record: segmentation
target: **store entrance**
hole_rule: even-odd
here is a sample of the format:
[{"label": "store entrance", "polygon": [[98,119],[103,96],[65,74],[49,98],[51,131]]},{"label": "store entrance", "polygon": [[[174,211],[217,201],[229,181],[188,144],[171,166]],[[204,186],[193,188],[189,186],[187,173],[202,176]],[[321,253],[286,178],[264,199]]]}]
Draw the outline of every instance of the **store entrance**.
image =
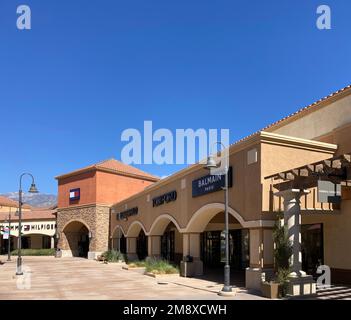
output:
[{"label": "store entrance", "polygon": [[301,241],[302,261],[302,269],[308,274],[318,277],[316,272],[319,265],[323,265],[324,263],[323,233],[323,224],[310,224],[306,225],[301,225],[301,235],[302,243]]},{"label": "store entrance", "polygon": [[[201,234],[201,256],[204,266],[215,268],[218,267],[223,267],[225,260],[225,235],[224,231],[207,231]],[[248,230],[245,229],[229,230],[229,255],[231,270],[240,271],[244,270],[249,264]]]},{"label": "store entrance", "polygon": [[[201,238],[201,258],[203,262],[204,274],[204,278],[216,282],[223,282],[223,270],[225,263],[225,235],[224,231],[219,230],[215,231],[207,231],[202,233]],[[229,231],[229,257],[231,269],[231,282],[238,286],[245,286],[245,269],[249,264],[249,238],[248,240],[249,232],[245,229],[234,229]]]},{"label": "store entrance", "polygon": [[10,240],[10,252],[13,251],[15,246],[14,247],[14,243],[15,239],[17,242],[17,238],[11,237],[9,241],[9,239],[2,239],[1,244],[0,253],[3,254],[7,254],[8,252],[8,243]]},{"label": "store entrance", "polygon": [[175,232],[176,231],[172,230],[170,231],[166,231],[161,237],[161,254],[162,258],[168,261],[173,262],[174,262],[175,258]]},{"label": "store entrance", "polygon": [[141,230],[137,238],[136,247],[137,255],[139,260],[143,260],[147,257],[148,253],[148,247],[147,240],[148,240],[143,230]]}]

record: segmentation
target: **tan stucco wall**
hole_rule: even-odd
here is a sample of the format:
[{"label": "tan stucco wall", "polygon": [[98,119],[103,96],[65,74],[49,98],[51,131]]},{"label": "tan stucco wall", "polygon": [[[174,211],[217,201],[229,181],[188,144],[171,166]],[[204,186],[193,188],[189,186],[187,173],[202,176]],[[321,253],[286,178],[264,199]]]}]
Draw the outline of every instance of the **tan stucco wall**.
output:
[{"label": "tan stucco wall", "polygon": [[323,223],[324,249],[324,263],[332,268],[347,269],[351,269],[351,252],[349,247],[351,243],[351,200],[342,201],[341,211],[336,213],[328,214],[324,215],[320,214],[302,214],[302,224],[306,224]]},{"label": "tan stucco wall", "polygon": [[[267,175],[331,157],[336,149],[335,145],[262,133],[258,136],[254,137],[241,148],[231,149],[230,164],[233,168],[233,187],[229,189],[229,207],[237,214],[236,219],[241,223],[241,227],[249,227],[246,223],[275,219],[275,215],[269,211],[269,197],[270,181],[264,179]],[[151,231],[151,226],[159,216],[166,215],[171,216],[182,232],[203,232],[210,220],[224,209],[209,209],[199,216],[198,220],[193,218],[198,216],[199,210],[216,203],[223,204],[224,200],[224,193],[220,191],[192,198],[192,181],[210,173],[202,167],[198,166],[192,170],[186,171],[165,181],[150,187],[141,193],[117,204],[112,207],[111,224],[111,232],[115,231],[116,225],[121,225],[126,235],[129,230],[129,236],[137,236],[141,226],[134,224],[133,228],[129,229],[132,224],[138,221],[142,224],[147,234]],[[178,196],[176,201],[153,208],[152,203],[153,198],[174,190],[177,191]],[[138,206],[139,211],[137,216],[128,217],[128,221],[117,221],[116,213]],[[248,150],[256,149],[258,153],[258,159],[256,163],[248,164]],[[165,228],[170,219],[165,218]]]},{"label": "tan stucco wall", "polygon": [[281,125],[275,126],[267,130],[279,134],[308,139],[314,139],[318,137],[323,136],[331,132],[335,129],[351,122],[351,94],[339,100],[329,103],[315,111],[311,107],[309,112],[304,116],[296,119],[292,119]]},{"label": "tan stucco wall", "polygon": [[[262,157],[261,164],[261,178],[263,194],[262,207],[262,211],[265,212],[277,211],[284,206],[282,206],[282,198],[279,203],[279,198],[274,196],[273,200],[270,195],[271,185],[277,183],[277,181],[271,181],[271,179],[266,179],[264,178],[273,174],[295,168],[332,157],[336,150],[337,147],[326,150],[321,150],[316,145],[314,149],[302,144],[300,145],[297,144],[295,148],[294,147],[268,143],[262,143],[261,148]],[[316,204],[313,200],[313,192],[306,196],[307,204],[307,208],[320,208],[320,204]],[[302,202],[302,206],[305,207],[305,198]],[[276,192],[278,190],[272,190]]]}]

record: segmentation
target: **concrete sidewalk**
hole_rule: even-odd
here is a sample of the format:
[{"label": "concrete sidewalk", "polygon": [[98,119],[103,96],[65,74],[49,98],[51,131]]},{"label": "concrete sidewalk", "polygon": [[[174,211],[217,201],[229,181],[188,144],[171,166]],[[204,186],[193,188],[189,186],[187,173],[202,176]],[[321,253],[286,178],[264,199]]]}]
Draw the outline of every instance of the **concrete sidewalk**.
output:
[{"label": "concrete sidewalk", "polygon": [[123,270],[120,264],[109,264],[78,258],[65,258],[57,259],[53,257],[23,257],[25,276],[15,276],[16,266],[16,257],[13,257],[11,262],[7,262],[7,257],[1,255],[0,260],[5,263],[0,266],[0,299],[60,299],[67,300],[106,299],[123,300],[127,299],[144,300],[193,300],[200,299],[209,300],[232,299],[238,300],[265,299],[257,295],[251,294],[241,287],[235,297],[225,298],[216,295],[223,285],[202,279],[184,278],[177,276],[167,276],[160,278],[154,278],[129,270]]}]

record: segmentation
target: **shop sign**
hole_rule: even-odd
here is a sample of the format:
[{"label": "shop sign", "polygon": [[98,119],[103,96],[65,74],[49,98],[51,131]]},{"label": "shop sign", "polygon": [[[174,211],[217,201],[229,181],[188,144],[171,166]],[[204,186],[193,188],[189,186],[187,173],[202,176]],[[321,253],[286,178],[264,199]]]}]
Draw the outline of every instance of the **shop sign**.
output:
[{"label": "shop sign", "polygon": [[[25,223],[27,222],[22,223],[21,227],[21,233],[24,234],[34,234],[32,233],[46,234],[51,235],[49,234],[54,234],[56,229],[56,223],[50,221],[46,222],[44,221],[41,223],[29,222]],[[19,230],[19,226],[18,222],[13,222],[11,225],[11,232],[14,232],[14,235],[17,236]],[[0,224],[0,231],[5,234],[9,227],[2,224]]]},{"label": "shop sign", "polygon": [[3,238],[4,240],[9,239],[9,234],[10,232],[8,227],[5,227],[3,231]]},{"label": "shop sign", "polygon": [[319,180],[318,183],[318,202],[323,203],[332,203],[336,204],[341,202],[341,184],[335,184],[331,181],[327,181]]},{"label": "shop sign", "polygon": [[80,188],[74,188],[76,189],[71,189],[69,193],[69,200],[72,201],[76,201],[80,199]]},{"label": "shop sign", "polygon": [[129,209],[121,212],[116,214],[118,215],[116,216],[117,220],[125,220],[129,218],[127,217],[133,216],[138,214],[138,207],[134,207],[134,208]]},{"label": "shop sign", "polygon": [[164,203],[168,203],[174,201],[176,201],[177,197],[177,191],[174,190],[174,191],[169,192],[162,195],[154,198],[152,199],[153,203],[153,207],[157,207],[164,204]]},{"label": "shop sign", "polygon": [[[225,185],[225,175],[207,175],[193,181],[192,184],[192,197],[196,197],[210,193],[218,191],[223,189]],[[233,183],[232,182],[232,167],[230,167],[228,171],[228,187],[231,188]]]}]

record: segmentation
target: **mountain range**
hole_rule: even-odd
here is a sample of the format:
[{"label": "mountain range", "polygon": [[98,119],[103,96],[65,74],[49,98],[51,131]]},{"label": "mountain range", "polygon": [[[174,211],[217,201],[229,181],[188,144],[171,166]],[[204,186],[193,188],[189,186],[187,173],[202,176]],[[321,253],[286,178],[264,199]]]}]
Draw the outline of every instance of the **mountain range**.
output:
[{"label": "mountain range", "polygon": [[[49,207],[53,206],[57,204],[57,195],[39,193],[35,194],[36,193],[23,193],[23,202],[34,207]],[[18,192],[9,192],[1,195],[4,196],[8,198],[13,200],[18,201]]]}]

